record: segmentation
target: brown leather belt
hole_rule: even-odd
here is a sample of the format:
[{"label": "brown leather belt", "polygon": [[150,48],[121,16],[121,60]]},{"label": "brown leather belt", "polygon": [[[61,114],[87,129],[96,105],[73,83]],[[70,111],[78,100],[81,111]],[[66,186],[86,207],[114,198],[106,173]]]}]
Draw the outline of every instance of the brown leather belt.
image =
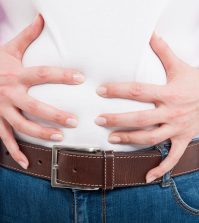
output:
[{"label": "brown leather belt", "polygon": [[[51,148],[18,141],[19,146],[22,152],[28,157],[30,165],[27,170],[22,169],[11,157],[2,142],[0,150],[0,165],[7,168],[38,177],[50,180],[53,187],[57,187],[76,188],[84,190],[103,189],[112,189],[118,187],[122,187],[142,185],[146,184],[145,179],[146,173],[151,169],[157,166],[161,162],[162,158],[161,153],[154,147],[148,149],[130,152],[115,152],[111,150],[107,151],[102,151],[97,148],[84,148],[60,146],[53,146],[53,149]],[[192,141],[188,146],[184,154],[177,165],[172,169],[171,174],[172,177],[199,170],[199,140],[195,141]],[[159,178],[152,183],[160,183],[163,178]]]}]

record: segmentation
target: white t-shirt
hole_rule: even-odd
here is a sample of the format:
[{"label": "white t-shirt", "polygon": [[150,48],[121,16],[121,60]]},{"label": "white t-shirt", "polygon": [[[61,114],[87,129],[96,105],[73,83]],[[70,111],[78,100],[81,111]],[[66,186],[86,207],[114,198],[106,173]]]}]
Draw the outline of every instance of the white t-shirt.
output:
[{"label": "white t-shirt", "polygon": [[[69,112],[75,113],[79,119],[79,126],[73,129],[60,126],[64,133],[64,141],[58,143],[33,138],[15,131],[17,137],[26,141],[51,147],[53,144],[91,146],[98,146],[104,149],[110,149],[128,151],[150,146],[109,144],[108,139],[110,132],[116,129],[124,130],[127,128],[106,128],[96,125],[94,121],[99,114],[106,113],[119,113],[150,109],[154,108],[153,104],[124,99],[109,99],[100,97],[96,93],[96,88],[104,82],[117,81],[139,81],[149,83],[166,84],[166,76],[162,65],[149,46],[150,38],[155,29],[160,36],[165,39],[176,54],[187,63],[195,66],[199,66],[199,0],[193,0],[123,0],[71,0],[50,0],[46,1],[42,0],[0,0],[1,8],[1,18],[0,25],[1,43],[5,42],[14,36],[33,20],[34,16],[39,12],[43,15],[45,22],[45,28],[40,36],[27,50],[23,60],[24,66],[53,65],[76,68],[82,71],[86,77],[86,82],[80,85],[69,85],[47,84],[35,86],[29,89],[29,94],[37,99]],[[29,118],[45,126],[56,125],[23,113]]]}]

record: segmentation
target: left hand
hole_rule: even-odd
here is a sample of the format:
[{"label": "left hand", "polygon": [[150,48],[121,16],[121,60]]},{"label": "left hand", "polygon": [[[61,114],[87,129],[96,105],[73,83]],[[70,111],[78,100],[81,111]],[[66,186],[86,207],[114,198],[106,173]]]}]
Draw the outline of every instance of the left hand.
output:
[{"label": "left hand", "polygon": [[161,85],[147,84],[135,82],[127,83],[107,83],[102,85],[97,89],[97,93],[101,96],[108,98],[121,98],[146,102],[150,102],[156,105],[156,109],[134,112],[115,114],[101,114],[96,120],[96,124],[106,127],[144,127],[152,125],[160,125],[156,128],[151,130],[121,131],[115,131],[110,134],[109,139],[110,143],[125,144],[147,144],[154,145],[170,138],[172,145],[169,154],[158,166],[150,170],[146,176],[146,182],[149,183],[162,176],[176,165],[186,149],[193,137],[199,134],[199,69],[193,67],[183,62],[176,56],[165,42],[154,34],[151,39],[150,44],[153,50],[161,61],[165,69],[167,76],[167,85]]}]

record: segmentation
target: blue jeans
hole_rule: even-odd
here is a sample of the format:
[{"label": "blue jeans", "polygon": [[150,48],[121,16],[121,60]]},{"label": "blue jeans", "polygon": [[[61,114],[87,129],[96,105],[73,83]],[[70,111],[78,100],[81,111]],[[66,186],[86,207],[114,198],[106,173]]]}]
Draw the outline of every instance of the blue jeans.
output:
[{"label": "blue jeans", "polygon": [[194,223],[199,222],[199,171],[194,172],[171,178],[171,185],[167,187],[163,187],[159,184],[122,188],[106,191],[101,190],[95,191],[87,191],[71,189],[57,189],[51,187],[49,181],[30,176],[0,167],[0,223],[88,223],[100,223],[102,222],[113,223]]}]

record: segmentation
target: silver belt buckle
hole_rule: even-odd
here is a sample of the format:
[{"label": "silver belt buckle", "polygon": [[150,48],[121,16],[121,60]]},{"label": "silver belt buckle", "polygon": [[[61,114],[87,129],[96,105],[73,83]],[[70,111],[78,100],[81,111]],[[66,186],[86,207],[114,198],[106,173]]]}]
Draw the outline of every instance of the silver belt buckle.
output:
[{"label": "silver belt buckle", "polygon": [[51,185],[52,187],[61,188],[67,188],[83,190],[98,190],[101,188],[95,187],[95,188],[79,186],[75,186],[69,185],[62,183],[57,182],[57,174],[59,166],[58,163],[58,151],[61,150],[71,151],[75,151],[79,153],[86,152],[90,153],[94,153],[101,152],[100,148],[98,147],[89,147],[75,146],[53,145],[52,150],[52,157],[51,174]]}]

